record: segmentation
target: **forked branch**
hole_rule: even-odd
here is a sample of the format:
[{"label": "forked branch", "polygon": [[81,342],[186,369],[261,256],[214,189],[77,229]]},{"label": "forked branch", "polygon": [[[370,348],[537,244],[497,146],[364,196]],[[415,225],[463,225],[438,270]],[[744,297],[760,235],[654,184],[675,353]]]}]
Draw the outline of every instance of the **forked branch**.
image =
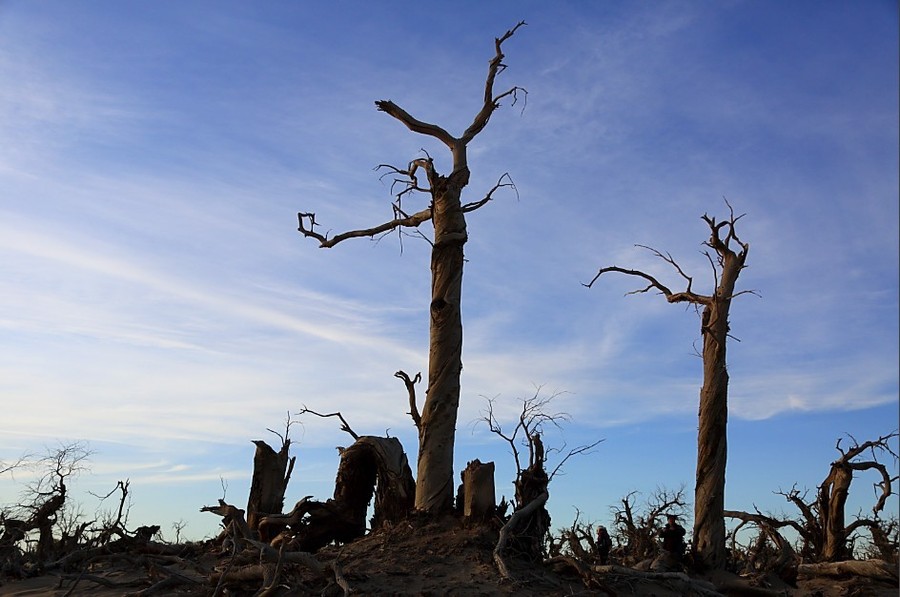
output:
[{"label": "forked branch", "polygon": [[521,21],[502,36],[495,39],[495,55],[490,61],[488,74],[486,80],[484,95],[484,101],[481,109],[472,122],[460,138],[459,142],[465,145],[484,129],[488,122],[492,113],[500,106],[500,100],[509,96],[513,96],[513,104],[517,99],[517,93],[520,91],[527,94],[527,91],[520,87],[514,87],[494,97],[493,89],[496,76],[506,68],[502,61],[504,57],[502,50],[502,44],[513,35],[519,27],[526,25],[525,21]]},{"label": "forked branch", "polygon": [[421,372],[417,373],[414,378],[410,378],[408,374],[401,370],[395,373],[394,376],[402,380],[407,388],[410,410],[409,414],[410,414],[417,429],[420,429],[421,423],[421,417],[416,405],[416,397],[415,384],[421,381]]},{"label": "forked branch", "polygon": [[493,193],[501,188],[510,187],[516,192],[516,196],[518,197],[518,191],[513,181],[508,173],[504,173],[497,182],[488,192],[484,198],[478,201],[465,204],[460,207],[465,214],[476,210],[482,207],[493,199]]}]

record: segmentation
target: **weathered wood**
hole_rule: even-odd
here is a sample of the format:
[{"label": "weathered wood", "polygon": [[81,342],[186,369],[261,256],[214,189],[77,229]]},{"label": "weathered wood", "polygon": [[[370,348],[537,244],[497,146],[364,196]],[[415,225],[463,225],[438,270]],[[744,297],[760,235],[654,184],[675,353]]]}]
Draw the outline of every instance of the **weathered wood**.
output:
[{"label": "weathered wood", "polygon": [[737,219],[729,203],[730,217],[720,222],[705,214],[701,217],[710,229],[710,238],[705,243],[714,253],[707,256],[714,269],[716,286],[711,295],[696,294],[692,289],[692,278],[687,276],[671,255],[646,247],[658,257],[670,264],[688,284],[684,292],[674,292],[654,277],[642,271],[613,266],[601,268],[593,279],[586,286],[590,287],[603,273],[614,272],[642,278],[648,282],[648,286],[629,294],[658,290],[671,303],[690,303],[703,308],[701,322],[703,373],[703,383],[700,393],[696,478],[694,505],[693,553],[697,567],[715,570],[724,568],[726,557],[724,509],[725,478],[727,454],[728,374],[726,363],[726,342],[729,335],[729,313],[732,299],[744,292],[735,292],[737,278],[745,265],[750,246],[738,238],[735,228]]},{"label": "weathered wood", "polygon": [[368,504],[374,499],[373,528],[405,519],[413,508],[415,487],[405,453],[397,438],[366,436],[360,436],[352,445],[341,450],[341,458],[336,478],[333,498],[323,502],[304,498],[296,504],[290,513],[267,516],[259,521],[259,531],[267,537],[273,537],[288,526],[295,543],[294,548],[313,553],[332,541],[347,542],[365,535]]},{"label": "weathered wood", "polygon": [[[511,97],[515,102],[517,94],[526,92],[517,86],[495,95],[494,86],[496,76],[504,70],[502,44],[524,25],[524,20],[495,40],[495,53],[490,61],[482,103],[472,122],[458,138],[441,127],[418,119],[390,100],[375,101],[377,109],[389,115],[415,133],[431,137],[441,142],[449,149],[452,159],[452,168],[447,176],[438,173],[430,156],[412,160],[406,168],[386,167],[404,178],[397,181],[405,186],[394,206],[395,218],[379,226],[347,232],[330,238],[316,231],[315,213],[298,213],[299,230],[303,235],[319,241],[321,247],[331,247],[349,238],[368,237],[398,229],[415,227],[431,219],[434,229],[431,260],[430,334],[428,384],[420,419],[416,419],[416,408],[410,409],[419,431],[419,444],[415,502],[416,509],[431,514],[447,513],[453,505],[453,464],[456,427],[459,406],[463,332],[461,306],[464,248],[467,238],[465,214],[478,209],[490,201],[493,191],[512,184],[499,183],[480,201],[463,204],[460,195],[468,183],[470,174],[467,159],[467,144],[484,129],[502,99]],[[430,194],[429,207],[409,217],[400,206],[400,197],[413,191]],[[422,169],[427,174],[428,186],[420,185],[418,174]]]},{"label": "weathered wood", "polygon": [[878,581],[896,584],[898,580],[898,569],[896,563],[891,563],[881,560],[850,560],[838,562],[830,562],[814,564],[800,564],[797,571],[801,576],[810,577],[820,576],[833,577],[855,576],[868,578]]},{"label": "weathered wood", "polygon": [[543,508],[549,498],[549,494],[545,491],[523,507],[516,511],[504,525],[501,529],[498,540],[498,542],[493,551],[493,559],[502,578],[508,580],[512,578],[509,568],[504,555],[509,541],[518,527]]},{"label": "weathered wood", "polygon": [[256,446],[251,484],[247,508],[247,523],[252,530],[256,530],[260,519],[270,514],[281,514],[284,504],[284,497],[295,460],[289,457],[290,439],[285,439],[278,453],[265,442],[260,440],[252,441]]},{"label": "weathered wood", "polygon": [[493,462],[482,463],[477,459],[468,463],[462,474],[463,493],[462,497],[463,501],[462,507],[464,518],[468,521],[483,521],[493,516],[496,510],[495,480],[494,476],[495,466]]},{"label": "weathered wood", "polygon": [[719,592],[713,583],[705,580],[693,578],[684,573],[678,572],[649,572],[613,565],[592,566],[592,572],[605,577],[615,576],[620,579],[627,578],[657,582],[663,581],[667,586],[685,596],[695,595],[701,597],[724,597],[723,593]]}]

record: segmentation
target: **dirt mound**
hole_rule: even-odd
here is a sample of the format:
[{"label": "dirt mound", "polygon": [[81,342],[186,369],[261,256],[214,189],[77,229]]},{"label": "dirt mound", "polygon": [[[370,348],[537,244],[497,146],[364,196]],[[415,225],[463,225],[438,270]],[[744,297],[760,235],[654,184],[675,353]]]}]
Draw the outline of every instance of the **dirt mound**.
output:
[{"label": "dirt mound", "polygon": [[424,522],[414,520],[384,529],[341,547],[327,547],[317,554],[322,561],[339,563],[347,581],[354,591],[363,594],[410,595],[571,595],[584,587],[579,580],[563,578],[538,566],[512,560],[512,571],[516,578],[513,582],[502,582],[492,558],[493,550],[497,543],[499,529],[483,526],[466,527],[452,517],[438,521]]}]

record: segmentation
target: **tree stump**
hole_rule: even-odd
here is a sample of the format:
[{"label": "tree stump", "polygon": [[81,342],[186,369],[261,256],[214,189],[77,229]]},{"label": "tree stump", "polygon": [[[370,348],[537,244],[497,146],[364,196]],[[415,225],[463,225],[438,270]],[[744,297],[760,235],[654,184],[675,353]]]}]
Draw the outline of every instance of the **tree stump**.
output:
[{"label": "tree stump", "polygon": [[462,474],[462,506],[463,516],[466,521],[477,522],[489,519],[494,513],[496,509],[495,484],[494,476],[495,466],[493,462],[483,463],[476,459],[468,463]]},{"label": "tree stump", "polygon": [[290,440],[285,440],[280,450],[276,452],[265,441],[255,440],[256,450],[254,457],[254,464],[247,510],[247,522],[251,530],[256,531],[260,520],[267,515],[282,513],[285,493],[295,459],[289,457]]}]

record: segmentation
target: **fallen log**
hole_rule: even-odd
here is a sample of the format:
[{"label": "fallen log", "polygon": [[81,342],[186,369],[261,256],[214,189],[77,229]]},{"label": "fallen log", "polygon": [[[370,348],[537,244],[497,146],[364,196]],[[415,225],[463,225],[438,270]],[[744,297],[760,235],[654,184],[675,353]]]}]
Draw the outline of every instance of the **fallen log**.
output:
[{"label": "fallen log", "polygon": [[895,584],[898,582],[898,569],[896,565],[882,560],[850,560],[838,562],[800,564],[798,568],[799,576],[810,577],[820,576],[831,577],[843,577],[850,576],[863,577],[882,582],[887,582]]}]

